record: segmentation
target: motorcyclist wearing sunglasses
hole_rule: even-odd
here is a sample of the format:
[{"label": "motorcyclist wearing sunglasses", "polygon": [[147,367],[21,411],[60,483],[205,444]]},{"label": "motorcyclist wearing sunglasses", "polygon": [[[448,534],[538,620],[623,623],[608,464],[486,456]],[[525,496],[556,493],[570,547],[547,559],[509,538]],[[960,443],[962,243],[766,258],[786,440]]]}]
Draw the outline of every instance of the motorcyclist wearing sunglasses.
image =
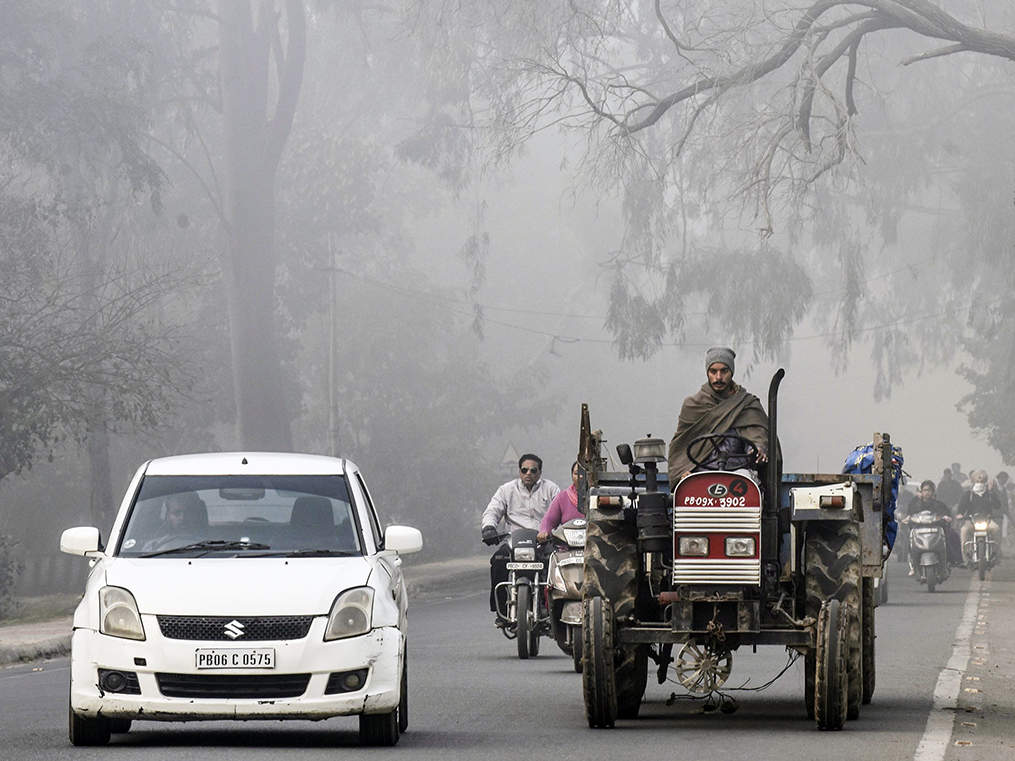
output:
[{"label": "motorcyclist wearing sunglasses", "polygon": [[506,581],[508,577],[506,565],[509,555],[509,549],[506,543],[500,544],[500,526],[504,524],[506,533],[516,528],[527,528],[537,530],[550,504],[560,491],[559,486],[550,480],[542,478],[542,460],[536,454],[526,453],[519,458],[519,477],[504,484],[497,489],[483,513],[481,522],[483,542],[489,545],[501,544],[491,558],[491,582],[490,605],[491,611],[497,611],[494,595],[494,590],[499,582]]}]

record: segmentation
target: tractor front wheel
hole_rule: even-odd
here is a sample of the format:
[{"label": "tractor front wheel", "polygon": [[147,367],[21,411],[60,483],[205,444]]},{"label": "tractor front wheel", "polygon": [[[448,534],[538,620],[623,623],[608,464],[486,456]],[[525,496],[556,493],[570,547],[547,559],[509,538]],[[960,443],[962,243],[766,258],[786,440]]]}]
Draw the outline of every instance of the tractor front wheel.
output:
[{"label": "tractor front wheel", "polygon": [[832,599],[820,611],[817,623],[817,643],[815,655],[815,717],[819,730],[840,730],[846,720],[848,697],[847,651],[848,647],[847,616],[839,600]]},{"label": "tractor front wheel", "polygon": [[601,597],[589,597],[583,603],[583,632],[582,636],[583,652],[583,692],[588,724],[593,728],[613,728],[618,711],[615,675],[613,629],[614,622],[611,603]]}]

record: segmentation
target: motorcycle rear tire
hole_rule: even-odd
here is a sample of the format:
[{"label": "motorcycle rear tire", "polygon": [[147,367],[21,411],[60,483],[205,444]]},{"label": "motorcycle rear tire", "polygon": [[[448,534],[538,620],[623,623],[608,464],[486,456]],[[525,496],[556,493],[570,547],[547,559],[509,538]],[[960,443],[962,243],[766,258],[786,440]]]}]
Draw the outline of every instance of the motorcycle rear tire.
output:
[{"label": "motorcycle rear tire", "polygon": [[937,574],[938,574],[936,566],[930,566],[926,568],[927,591],[931,593],[935,591],[937,580]]},{"label": "motorcycle rear tire", "polygon": [[517,654],[520,659],[528,659],[530,655],[530,636],[532,628],[531,613],[531,590],[528,585],[524,584],[517,587],[516,605],[517,625]]},{"label": "motorcycle rear tire", "polygon": [[985,580],[985,576],[987,567],[986,548],[986,542],[982,539],[978,539],[976,542],[976,550],[978,561],[978,576],[981,581]]}]

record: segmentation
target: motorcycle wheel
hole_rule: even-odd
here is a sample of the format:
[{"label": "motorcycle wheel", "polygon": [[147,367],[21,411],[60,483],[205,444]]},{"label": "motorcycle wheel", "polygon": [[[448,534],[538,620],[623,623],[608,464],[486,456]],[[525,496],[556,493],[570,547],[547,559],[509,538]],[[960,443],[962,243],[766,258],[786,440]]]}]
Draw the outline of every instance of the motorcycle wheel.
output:
[{"label": "motorcycle wheel", "polygon": [[936,587],[937,577],[938,572],[936,566],[931,566],[926,568],[927,591],[933,593]]},{"label": "motorcycle wheel", "polygon": [[518,585],[516,602],[517,620],[517,654],[520,659],[527,659],[530,655],[530,636],[532,628],[531,611],[531,589],[527,584]]},{"label": "motorcycle wheel", "polygon": [[984,539],[978,539],[976,543],[976,552],[978,560],[978,576],[981,581],[985,580],[985,576],[987,567],[986,548]]}]

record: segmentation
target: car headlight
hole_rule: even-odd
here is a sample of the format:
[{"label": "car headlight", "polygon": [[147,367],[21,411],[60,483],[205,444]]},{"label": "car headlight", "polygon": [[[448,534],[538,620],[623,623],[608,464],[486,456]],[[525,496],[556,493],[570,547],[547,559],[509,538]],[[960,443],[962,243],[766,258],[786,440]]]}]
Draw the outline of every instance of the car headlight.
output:
[{"label": "car headlight", "polygon": [[974,529],[977,531],[986,531],[988,527],[988,523],[985,521],[980,522],[974,522]]},{"label": "car headlight", "polygon": [[755,539],[752,537],[727,537],[725,540],[725,549],[727,557],[753,557],[755,553]]},{"label": "car headlight", "polygon": [[535,548],[531,547],[521,547],[514,550],[514,557],[516,561],[535,561]]},{"label": "car headlight", "polygon": [[699,556],[704,557],[708,555],[709,549],[709,542],[707,537],[701,536],[683,536],[679,538],[678,547],[679,554],[683,556]]},{"label": "car headlight", "polygon": [[372,614],[374,591],[371,587],[357,587],[341,593],[334,601],[330,613],[323,640],[327,641],[355,636],[367,633],[372,627]]},{"label": "car headlight", "polygon": [[99,629],[101,633],[111,636],[136,640],[145,640],[145,635],[139,612],[134,597],[127,589],[111,586],[105,586],[99,590]]}]

